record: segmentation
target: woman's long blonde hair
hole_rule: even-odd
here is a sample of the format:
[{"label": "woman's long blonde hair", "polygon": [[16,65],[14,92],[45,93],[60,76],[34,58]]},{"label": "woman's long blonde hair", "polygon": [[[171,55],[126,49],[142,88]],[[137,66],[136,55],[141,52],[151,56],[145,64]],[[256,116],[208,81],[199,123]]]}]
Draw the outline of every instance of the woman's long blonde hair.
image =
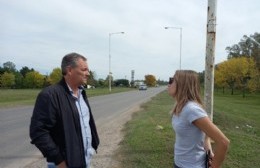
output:
[{"label": "woman's long blonde hair", "polygon": [[198,75],[195,71],[189,70],[177,70],[174,76],[174,81],[176,85],[176,89],[175,96],[176,102],[175,106],[173,110],[173,114],[178,115],[180,115],[179,114],[184,106],[188,101],[194,101],[200,105],[202,107],[203,107],[203,103],[200,96],[200,84],[199,80]]}]

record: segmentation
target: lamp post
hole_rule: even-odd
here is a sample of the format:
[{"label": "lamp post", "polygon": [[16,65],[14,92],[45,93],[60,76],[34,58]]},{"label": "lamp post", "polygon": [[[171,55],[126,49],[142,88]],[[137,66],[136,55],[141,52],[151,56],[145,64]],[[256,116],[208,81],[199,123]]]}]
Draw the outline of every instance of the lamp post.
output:
[{"label": "lamp post", "polygon": [[255,40],[255,39],[251,37],[247,37],[256,44],[259,46],[257,47],[260,47],[260,43]]},{"label": "lamp post", "polygon": [[182,45],[182,27],[165,27],[165,29],[179,29],[180,31],[180,49],[179,53],[180,51],[180,56],[179,60],[180,62],[179,69],[181,69],[181,59]]},{"label": "lamp post", "polygon": [[[255,46],[256,44],[256,47],[260,49],[260,43],[257,41],[252,37],[245,35],[243,36],[246,40],[243,41],[244,44],[246,44],[247,40],[254,43]],[[250,46],[249,49],[248,53],[249,51],[248,55],[249,53],[249,58],[251,58],[252,54],[252,49],[253,51],[252,46]]]},{"label": "lamp post", "polygon": [[111,92],[111,80],[112,76],[111,67],[111,53],[110,55],[111,48],[110,50],[111,44],[111,36],[117,34],[124,34],[124,32],[117,32],[113,33],[109,33],[109,92]]}]

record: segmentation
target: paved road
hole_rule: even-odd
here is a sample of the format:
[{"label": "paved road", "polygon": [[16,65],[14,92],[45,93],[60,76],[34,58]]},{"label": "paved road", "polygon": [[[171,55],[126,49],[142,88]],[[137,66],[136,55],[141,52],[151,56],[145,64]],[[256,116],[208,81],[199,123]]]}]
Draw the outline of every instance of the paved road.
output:
[{"label": "paved road", "polygon": [[[29,128],[30,118],[32,113],[33,107],[31,106],[27,106],[25,107],[21,107],[4,109],[0,109],[0,168],[6,168],[23,167],[28,164],[42,157],[39,152],[34,146],[30,144],[29,133]],[[149,100],[149,99],[165,89],[165,87],[160,87],[156,88],[150,88],[146,91],[133,91],[114,94],[102,96],[98,96],[90,98],[90,102],[92,109],[94,117],[97,123],[101,123],[107,120],[111,117],[114,117],[123,112],[133,107]]]}]

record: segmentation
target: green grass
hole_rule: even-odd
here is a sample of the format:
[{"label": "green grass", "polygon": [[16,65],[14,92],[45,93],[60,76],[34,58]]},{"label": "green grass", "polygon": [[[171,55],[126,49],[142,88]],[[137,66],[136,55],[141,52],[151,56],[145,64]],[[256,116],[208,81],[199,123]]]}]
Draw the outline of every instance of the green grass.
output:
[{"label": "green grass", "polygon": [[90,89],[86,90],[87,95],[90,97],[102,95],[111,94],[116,93],[129,91],[134,90],[136,90],[136,88],[132,88],[120,87],[114,87],[116,88],[112,88],[110,93],[108,88],[102,88]]},{"label": "green grass", "polygon": [[[171,125],[170,111],[172,107],[172,101],[169,96],[165,94],[160,94],[152,99],[149,103],[147,103],[142,106],[143,110],[138,112],[134,114],[133,119],[126,124],[125,130],[125,139],[121,142],[121,146],[115,157],[117,159],[121,162],[122,167],[129,168],[155,168],[172,167],[173,151],[173,141],[174,137]],[[159,125],[164,128],[161,130],[155,128]]]},{"label": "green grass", "polygon": [[259,157],[260,159],[260,95],[246,95],[246,98],[244,98],[240,95],[231,95],[215,94],[214,121],[223,131],[231,141],[230,147],[227,158],[225,162],[223,167],[228,168],[238,168],[243,167],[258,168],[260,167]]},{"label": "green grass", "polygon": [[[0,89],[0,108],[5,108],[18,106],[29,105],[33,105],[35,102],[36,98],[38,94],[41,90],[39,89]],[[111,94],[120,92],[123,92],[133,90],[133,88],[129,88],[119,87],[117,88],[112,88],[112,89],[111,93],[109,92],[108,88],[99,88],[86,90],[88,96],[91,97],[100,95]]]},{"label": "green grass", "polygon": [[41,91],[38,89],[1,89],[0,92],[0,106],[1,108],[18,106],[25,105],[32,105],[35,101],[37,94]]},{"label": "green grass", "polygon": [[[174,133],[171,126],[171,118],[168,112],[172,109],[173,101],[166,92],[163,92],[149,102],[143,105],[143,110],[134,114],[132,120],[126,124],[124,131],[125,133],[125,137],[119,149],[115,155],[115,158],[121,163],[121,167],[132,168],[164,168],[173,167],[173,155]],[[223,165],[223,168],[242,168],[246,167],[255,168],[259,168],[260,164],[259,160],[260,156],[260,95],[247,95],[245,99],[240,95],[225,95],[218,93],[214,97],[214,122],[227,136],[231,142],[227,157]],[[162,130],[157,130],[156,127],[158,125],[164,126]]]}]

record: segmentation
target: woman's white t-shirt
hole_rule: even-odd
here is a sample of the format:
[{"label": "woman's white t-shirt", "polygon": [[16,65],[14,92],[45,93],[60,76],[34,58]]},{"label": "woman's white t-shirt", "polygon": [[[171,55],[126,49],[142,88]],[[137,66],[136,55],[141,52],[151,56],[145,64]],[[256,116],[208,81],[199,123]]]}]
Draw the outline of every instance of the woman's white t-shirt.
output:
[{"label": "woman's white t-shirt", "polygon": [[203,132],[197,127],[192,122],[200,118],[207,117],[207,113],[201,108],[199,104],[198,104],[194,102],[190,101],[186,103],[186,104],[179,115],[173,115],[172,120],[172,125],[175,132],[176,139],[174,147],[174,161],[176,165],[182,168],[205,168],[205,152],[204,147],[205,133]]}]

